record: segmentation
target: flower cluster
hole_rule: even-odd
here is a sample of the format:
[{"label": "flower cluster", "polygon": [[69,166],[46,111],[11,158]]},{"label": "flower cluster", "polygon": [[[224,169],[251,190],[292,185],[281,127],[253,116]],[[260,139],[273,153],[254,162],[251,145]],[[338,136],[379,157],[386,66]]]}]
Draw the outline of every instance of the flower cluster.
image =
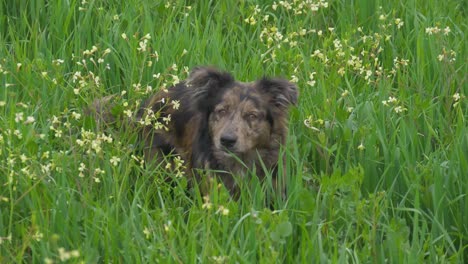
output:
[{"label": "flower cluster", "polygon": [[310,0],[304,0],[302,1],[297,0],[293,1],[279,1],[277,4],[276,0],[272,5],[272,10],[277,10],[278,8],[282,8],[288,11],[291,11],[296,15],[306,14],[310,12],[316,12],[321,8],[328,8],[328,2],[323,0],[314,1]]},{"label": "flower cluster", "polygon": [[278,51],[283,47],[287,47],[292,48],[300,45],[301,40],[311,33],[321,34],[323,32],[312,29],[301,28],[297,30],[292,30],[286,31],[278,26],[278,15],[283,12],[290,13],[295,16],[302,15],[307,15],[316,13],[319,9],[328,7],[328,2],[322,0],[316,1],[307,0],[303,1],[283,1],[275,2],[269,6],[261,7],[258,5],[252,7],[252,12],[243,20],[248,24],[252,26],[259,24],[262,29],[259,36],[260,40],[267,48],[261,55],[265,62],[270,61],[276,61]]},{"label": "flower cluster", "polygon": [[[58,256],[60,261],[63,262],[70,261],[68,260],[79,258],[80,256],[80,252],[77,250],[73,250],[67,251],[65,248],[61,247],[59,248],[58,249]],[[45,259],[44,257],[44,263],[49,264],[53,264],[54,262],[54,260],[50,258],[46,257]]]},{"label": "flower cluster", "polygon": [[178,178],[182,178],[185,174],[186,168],[185,161],[179,156],[175,156],[175,157],[171,159],[171,161],[166,164],[165,169],[174,171],[173,172],[175,177]]},{"label": "flower cluster", "polygon": [[216,214],[221,214],[225,216],[227,216],[229,213],[230,212],[229,209],[221,205],[218,207],[218,211],[217,209]]},{"label": "flower cluster", "polygon": [[450,34],[451,30],[449,26],[445,27],[444,29],[440,28],[437,26],[433,27],[429,27],[425,29],[426,34],[431,35],[436,35],[442,33],[446,36]]},{"label": "flower cluster", "polygon": [[207,195],[203,197],[204,202],[202,206],[203,209],[207,209],[208,210],[212,209],[213,205],[210,200],[210,197]]},{"label": "flower cluster", "polygon": [[176,9],[180,10],[179,14],[184,15],[182,16],[187,17],[189,16],[191,11],[192,11],[192,6],[181,6],[177,5],[177,2],[171,1],[167,1],[164,5],[165,8],[167,9],[178,10]]},{"label": "flower cluster", "polygon": [[[313,13],[323,8],[328,8],[328,1],[280,1],[264,7],[254,6],[252,14],[244,21],[252,25],[258,23],[262,26],[259,37],[266,49],[261,55],[264,62],[277,62],[278,54],[291,54],[287,59],[294,62],[296,70],[306,63],[307,59],[302,52],[296,54],[294,47],[313,46],[319,45],[310,54],[311,61],[306,64],[311,65],[324,65],[329,69],[335,69],[340,76],[351,75],[359,76],[369,85],[375,84],[382,78],[391,79],[410,63],[408,59],[396,59],[392,68],[386,69],[381,59],[385,46],[385,42],[389,41],[394,31],[402,28],[404,24],[403,20],[397,17],[392,19],[386,14],[381,14],[379,18],[381,31],[367,34],[362,27],[357,28],[355,36],[344,38],[337,33],[334,27],[318,28],[291,28],[280,24],[276,17],[282,12],[293,12],[294,16]],[[313,75],[309,73],[309,80],[305,82],[311,86],[315,86],[316,82]],[[272,16],[269,14],[277,14]],[[320,41],[316,41],[317,37]]]},{"label": "flower cluster", "polygon": [[148,42],[151,38],[150,34],[147,34],[143,36],[140,40],[138,45],[140,46],[136,49],[140,52],[146,52],[147,50]]},{"label": "flower cluster", "polygon": [[167,126],[171,120],[171,116],[169,115],[165,117],[160,117],[160,113],[159,112],[155,112],[150,108],[146,108],[144,113],[141,119],[138,120],[138,124],[142,126],[151,126],[156,130],[164,130],[168,131],[169,129]]},{"label": "flower cluster", "polygon": [[[73,91],[75,95],[79,95],[84,92],[99,89],[102,85],[101,77],[94,72],[94,69],[99,70],[101,65],[104,65],[106,56],[111,53],[111,50],[108,48],[99,53],[98,45],[93,45],[91,49],[86,49],[82,54],[84,58],[80,58],[76,56],[73,56],[73,60],[75,60],[77,65],[82,67],[83,70],[73,72],[72,81],[74,85]],[[110,70],[110,66],[107,62],[103,69]]]},{"label": "flower cluster", "polygon": [[456,60],[456,55],[457,55],[455,51],[451,49],[452,50],[446,50],[445,46],[444,48],[443,46],[442,53],[437,56],[437,59],[440,61],[445,61],[451,63],[455,62]]},{"label": "flower cluster", "polygon": [[[229,208],[226,207],[222,205],[218,205],[215,214],[225,216],[229,215],[230,211]],[[210,210],[214,207],[213,203],[210,201],[210,197],[207,195],[203,197],[204,201],[203,205],[202,206],[203,209]]]},{"label": "flower cluster", "polygon": [[453,102],[454,102],[452,106],[455,107],[457,107],[463,98],[464,99],[465,99],[465,95],[461,94],[457,92],[458,93],[456,93],[452,96],[453,100]]},{"label": "flower cluster", "polygon": [[[259,7],[257,4],[253,9],[253,14],[248,17],[249,18],[244,19],[245,22],[251,25],[255,25],[257,22],[257,18],[255,18],[259,15],[260,11]],[[265,18],[268,19],[268,17]]]},{"label": "flower cluster", "polygon": [[387,99],[389,100],[383,100],[382,103],[385,106],[392,107],[393,111],[396,113],[401,113],[407,111],[407,109],[401,104],[397,98],[391,96]]},{"label": "flower cluster", "polygon": [[101,153],[103,145],[103,144],[108,143],[113,143],[113,138],[109,135],[104,134],[106,133],[99,133],[97,134],[92,131],[83,129],[82,127],[81,132],[81,138],[80,138],[76,140],[76,144],[88,154],[92,153],[97,154]]},{"label": "flower cluster", "polygon": [[213,262],[214,263],[218,264],[229,263],[229,258],[226,256],[212,256],[211,259]]},{"label": "flower cluster", "polygon": [[[444,43],[441,52],[437,57],[437,60],[442,62],[453,63],[457,60],[456,59],[457,54],[455,50],[451,49],[447,49]],[[425,29],[425,33],[430,36],[447,36],[452,32],[449,26],[444,27],[446,28],[439,28],[439,26],[435,26],[433,27],[428,27]],[[444,38],[439,38],[442,39]]]}]

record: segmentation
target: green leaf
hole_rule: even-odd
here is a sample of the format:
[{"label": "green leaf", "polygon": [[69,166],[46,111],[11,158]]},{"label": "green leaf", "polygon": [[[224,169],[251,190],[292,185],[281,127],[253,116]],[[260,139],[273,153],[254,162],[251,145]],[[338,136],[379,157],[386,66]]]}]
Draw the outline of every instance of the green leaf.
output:
[{"label": "green leaf", "polygon": [[288,221],[279,224],[276,229],[276,233],[283,238],[286,237],[290,236],[292,233],[292,224]]}]

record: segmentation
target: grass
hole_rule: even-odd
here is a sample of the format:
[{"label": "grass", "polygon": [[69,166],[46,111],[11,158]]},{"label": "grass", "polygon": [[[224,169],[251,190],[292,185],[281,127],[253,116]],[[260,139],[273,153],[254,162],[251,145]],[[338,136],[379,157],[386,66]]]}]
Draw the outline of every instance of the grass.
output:
[{"label": "grass", "polygon": [[[466,8],[461,1],[368,1],[291,1],[290,8],[285,2],[261,1],[64,1],[18,0],[0,2],[0,263],[7,263],[154,263],[328,263],[465,263],[468,259],[468,149],[466,65]],[[163,163],[159,168],[144,168],[134,145],[136,135],[123,128],[96,128],[94,122],[82,112],[95,98],[117,93],[121,94],[116,112],[135,111],[139,101],[150,93],[187,76],[187,69],[206,63],[231,71],[240,80],[254,80],[264,75],[285,77],[297,82],[300,89],[300,102],[291,112],[289,141],[285,148],[288,197],[283,199],[254,177],[243,184],[240,200],[234,202],[223,188],[213,188],[209,197],[201,197],[197,188],[188,189],[186,179],[178,177],[172,187],[162,180],[170,174]]]}]

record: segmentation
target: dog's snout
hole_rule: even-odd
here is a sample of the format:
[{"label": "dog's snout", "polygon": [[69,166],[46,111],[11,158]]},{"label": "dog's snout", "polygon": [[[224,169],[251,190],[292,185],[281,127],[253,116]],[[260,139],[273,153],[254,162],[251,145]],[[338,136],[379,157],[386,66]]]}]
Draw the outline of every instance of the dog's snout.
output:
[{"label": "dog's snout", "polygon": [[220,141],[222,146],[229,149],[233,147],[236,143],[237,141],[237,137],[233,135],[225,135],[221,137]]}]

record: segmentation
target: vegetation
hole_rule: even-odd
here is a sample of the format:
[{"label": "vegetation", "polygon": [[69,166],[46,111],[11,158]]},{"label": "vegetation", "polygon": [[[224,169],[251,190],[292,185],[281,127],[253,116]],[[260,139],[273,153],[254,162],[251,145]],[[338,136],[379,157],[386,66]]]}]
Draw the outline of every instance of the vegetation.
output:
[{"label": "vegetation", "polygon": [[[468,127],[466,29],[466,5],[461,1],[376,0],[212,1],[188,1],[7,0],[0,3],[0,261],[4,263],[174,263],[466,263],[468,259]],[[209,64],[223,68],[242,80],[255,80],[264,75],[286,77],[300,86],[300,103],[291,111],[289,144],[285,146],[287,198],[274,194],[268,181],[260,184],[255,177],[243,181],[240,200],[232,200],[226,190],[215,184],[209,196],[200,195],[198,188],[188,188],[181,160],[175,174],[165,163],[154,169],[145,167],[135,142],[136,134],[123,127],[101,128],[83,111],[93,100],[111,94],[118,94],[119,105],[111,110],[116,114],[132,116],[142,99],[154,91],[167,88],[185,78],[190,67]],[[175,178],[172,186],[163,180],[168,176]]]}]

